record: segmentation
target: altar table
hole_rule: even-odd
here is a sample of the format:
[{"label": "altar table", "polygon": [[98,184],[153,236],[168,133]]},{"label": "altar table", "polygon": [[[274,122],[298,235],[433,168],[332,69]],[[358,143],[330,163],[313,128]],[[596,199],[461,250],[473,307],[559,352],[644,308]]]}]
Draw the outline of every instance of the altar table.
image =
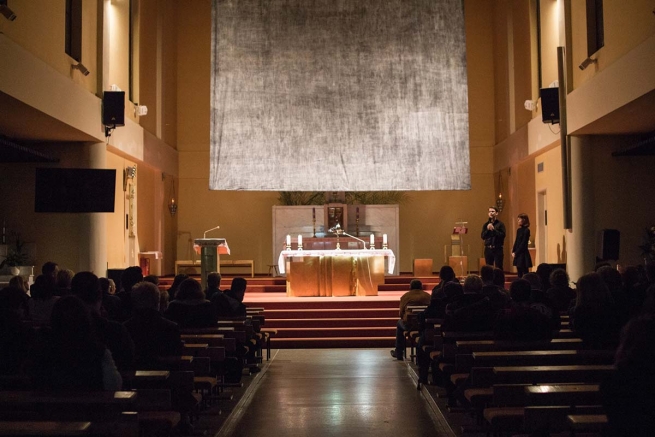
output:
[{"label": "altar table", "polygon": [[377,296],[377,286],[384,283],[385,265],[385,256],[388,261],[388,273],[393,274],[395,262],[395,256],[390,249],[361,249],[357,250],[282,250],[278,260],[278,266],[281,274],[286,274],[287,295],[296,297],[303,296]]}]

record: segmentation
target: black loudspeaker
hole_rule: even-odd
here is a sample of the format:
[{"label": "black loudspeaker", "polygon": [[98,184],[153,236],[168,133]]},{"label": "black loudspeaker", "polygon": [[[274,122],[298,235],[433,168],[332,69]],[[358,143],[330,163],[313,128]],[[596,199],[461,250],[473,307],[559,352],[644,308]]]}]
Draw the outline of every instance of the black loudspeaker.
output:
[{"label": "black loudspeaker", "polygon": [[598,232],[596,250],[597,248],[597,257],[603,260],[619,260],[620,236],[620,231],[613,229],[603,229]]},{"label": "black loudspeaker", "polygon": [[560,122],[558,88],[542,88],[540,92],[542,111],[542,119],[544,123],[549,123],[554,124]]},{"label": "black loudspeaker", "polygon": [[124,126],[125,100],[125,91],[106,91],[103,93],[102,108],[102,123],[106,126]]}]

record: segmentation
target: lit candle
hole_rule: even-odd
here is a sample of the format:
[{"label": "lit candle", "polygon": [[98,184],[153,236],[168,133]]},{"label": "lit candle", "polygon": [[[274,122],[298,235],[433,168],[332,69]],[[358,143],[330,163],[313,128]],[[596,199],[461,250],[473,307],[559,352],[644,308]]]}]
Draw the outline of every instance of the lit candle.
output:
[{"label": "lit candle", "polygon": [[298,246],[302,246],[302,235],[298,235],[298,241],[297,239],[298,245]]},{"label": "lit candle", "polygon": [[291,237],[292,236],[288,235],[286,237],[286,243],[287,247],[290,247],[291,243]]},{"label": "lit candle", "polygon": [[370,245],[373,246],[374,244],[374,234],[371,234],[370,237]]},{"label": "lit candle", "polygon": [[383,245],[387,245],[387,234],[383,234]]}]

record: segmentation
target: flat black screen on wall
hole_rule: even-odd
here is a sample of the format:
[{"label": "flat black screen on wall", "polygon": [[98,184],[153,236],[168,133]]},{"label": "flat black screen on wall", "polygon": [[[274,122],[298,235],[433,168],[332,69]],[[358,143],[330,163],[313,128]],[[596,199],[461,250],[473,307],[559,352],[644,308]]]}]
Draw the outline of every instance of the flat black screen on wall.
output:
[{"label": "flat black screen on wall", "polygon": [[37,168],[35,178],[35,212],[52,213],[81,213],[104,212],[114,212],[116,169],[83,169],[61,168]]}]

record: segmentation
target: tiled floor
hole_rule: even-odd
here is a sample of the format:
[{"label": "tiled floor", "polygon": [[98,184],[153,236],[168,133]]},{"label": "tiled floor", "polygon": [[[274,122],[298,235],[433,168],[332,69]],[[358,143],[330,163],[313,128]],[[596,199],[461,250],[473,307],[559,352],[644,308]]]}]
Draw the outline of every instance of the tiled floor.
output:
[{"label": "tiled floor", "polygon": [[421,392],[417,391],[406,363],[392,360],[387,349],[313,349],[295,350],[277,350],[272,360],[227,420],[218,436],[313,436],[353,436],[398,437],[446,435],[444,425],[432,410]]}]

